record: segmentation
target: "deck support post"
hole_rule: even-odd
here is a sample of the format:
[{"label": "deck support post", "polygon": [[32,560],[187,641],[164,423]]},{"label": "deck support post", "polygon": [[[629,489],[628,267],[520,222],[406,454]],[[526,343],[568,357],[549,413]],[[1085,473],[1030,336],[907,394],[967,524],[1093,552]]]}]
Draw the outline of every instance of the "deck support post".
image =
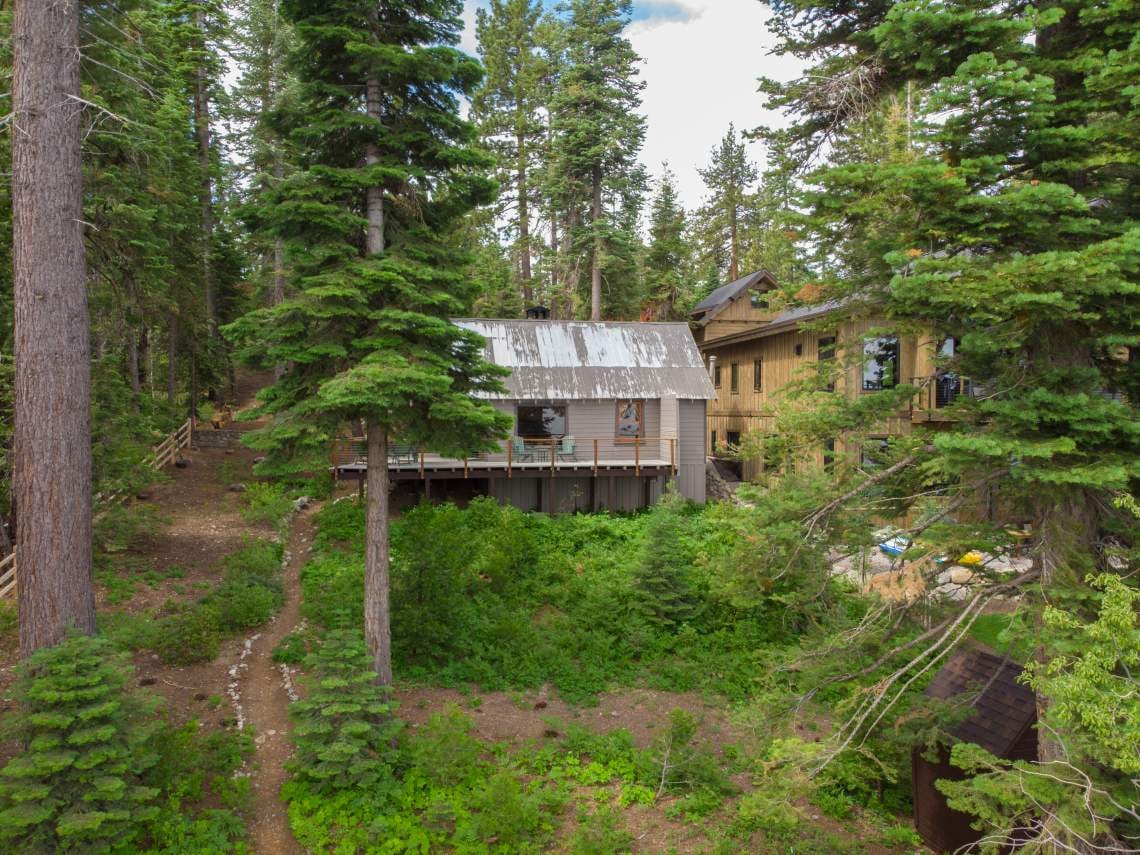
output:
[{"label": "deck support post", "polygon": [[513,441],[509,441],[507,445],[507,477],[508,479],[512,477],[512,468],[513,446]]},{"label": "deck support post", "polygon": [[593,472],[596,479],[598,469],[599,447],[597,438],[594,438],[593,443]]},{"label": "deck support post", "polygon": [[639,477],[640,475],[640,436],[635,437],[635,475]]}]

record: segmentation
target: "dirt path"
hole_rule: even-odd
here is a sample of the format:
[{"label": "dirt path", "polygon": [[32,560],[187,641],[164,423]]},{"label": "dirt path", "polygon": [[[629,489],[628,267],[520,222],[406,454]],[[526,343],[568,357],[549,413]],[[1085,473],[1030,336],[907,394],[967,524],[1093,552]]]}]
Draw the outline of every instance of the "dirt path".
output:
[{"label": "dirt path", "polygon": [[272,662],[272,651],[300,622],[300,594],[299,571],[307,559],[313,535],[312,510],[301,512],[294,520],[286,547],[286,561],[282,576],[286,599],[284,606],[272,622],[251,638],[240,654],[242,660],[232,672],[246,721],[256,734],[253,776],[253,813],[250,828],[254,851],[266,855],[286,855],[305,852],[290,832],[286,808],[280,797],[280,788],[288,777],[284,766],[292,752],[288,709],[293,691],[293,669]]}]

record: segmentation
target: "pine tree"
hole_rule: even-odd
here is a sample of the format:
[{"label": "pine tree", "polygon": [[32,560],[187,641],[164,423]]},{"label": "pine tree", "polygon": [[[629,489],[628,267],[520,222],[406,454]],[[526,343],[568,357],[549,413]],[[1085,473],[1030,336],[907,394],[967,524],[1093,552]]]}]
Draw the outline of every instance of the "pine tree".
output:
[{"label": "pine tree", "polygon": [[739,139],[734,124],[729,129],[717,147],[712,150],[708,167],[698,170],[709,192],[705,208],[709,241],[717,257],[726,259],[728,280],[736,280],[740,275],[742,221],[746,212],[748,188],[758,177],[757,168],[748,158],[744,141]]},{"label": "pine tree", "polygon": [[[1079,616],[1083,605],[1101,596],[1083,582],[1087,574],[1112,573],[1119,556],[1104,546],[1108,530],[1135,544],[1136,523],[1112,506],[1112,497],[1131,488],[1140,472],[1136,374],[1129,359],[1140,343],[1135,297],[1140,287],[1140,198],[1137,194],[1140,108],[1123,81],[1136,78],[1139,11],[1134,5],[1073,1],[1032,8],[1014,3],[940,5],[866,4],[852,17],[846,4],[772,4],[786,35],[784,49],[818,57],[820,65],[790,85],[766,84],[777,105],[799,113],[790,138],[802,157],[820,151],[909,85],[918,98],[907,124],[918,154],[884,159],[857,157],[815,175],[803,201],[812,211],[813,238],[862,263],[831,283],[833,295],[852,294],[900,327],[927,331],[958,344],[944,367],[971,380],[975,394],[957,402],[958,428],[932,437],[913,460],[957,485],[964,500],[986,484],[997,507],[1033,520],[1034,579],[1054,607],[1066,606]],[[1095,836],[1086,835],[1085,784],[1107,775],[1106,790],[1122,783],[1093,762],[1073,771],[1065,716],[1051,712],[1048,681],[1039,682],[1039,757],[1070,784],[1051,788],[1047,810],[1019,832],[1018,847],[1057,846],[1078,852],[1120,843],[1112,822],[1093,822]],[[1026,603],[1041,614],[1040,599]]]},{"label": "pine tree", "polygon": [[533,253],[536,194],[536,174],[539,170],[547,136],[546,125],[542,115],[547,98],[546,85],[551,65],[541,46],[539,26],[543,11],[540,0],[492,0],[490,9],[478,9],[476,28],[480,54],[486,70],[486,78],[472,100],[472,117],[479,124],[481,136],[497,157],[501,188],[499,214],[510,222],[522,301],[528,305],[534,302]]},{"label": "pine tree", "polygon": [[365,632],[378,680],[388,686],[392,681],[388,592],[388,438],[458,455],[486,447],[509,426],[509,419],[471,395],[497,387],[502,372],[484,361],[482,340],[450,324],[447,315],[462,311],[473,294],[463,273],[464,255],[447,238],[465,213],[491,199],[493,184],[484,174],[490,162],[472,146],[475,128],[459,117],[459,96],[469,96],[481,78],[480,64],[452,47],[459,37],[458,0],[417,0],[379,5],[362,0],[329,4],[315,0],[289,0],[281,9],[294,25],[298,45],[291,58],[298,81],[297,109],[281,120],[290,140],[305,154],[296,173],[280,182],[265,219],[286,242],[294,293],[277,305],[255,311],[230,328],[246,359],[264,366],[288,365],[278,382],[263,393],[261,411],[274,417],[251,441],[270,454],[266,470],[322,465],[328,443],[345,422],[365,421],[368,447]]},{"label": "pine tree", "polygon": [[690,245],[686,237],[686,214],[678,200],[674,174],[665,163],[651,207],[649,233],[650,242],[645,255],[645,270],[646,288],[653,318],[660,320],[679,320],[686,317],[691,293],[691,260]]},{"label": "pine tree", "polygon": [[13,258],[15,321],[15,388],[14,495],[23,523],[17,529],[20,571],[17,576],[22,656],[60,641],[70,628],[90,633],[96,629],[92,566],[92,514],[90,413],[91,377],[84,236],[80,113],[79,12],[76,4],[21,4],[16,8],[12,37],[14,49],[12,122],[21,130],[12,141]]},{"label": "pine tree", "polygon": [[[635,162],[645,136],[645,118],[637,113],[644,83],[637,79],[638,56],[622,32],[631,15],[631,0],[571,0],[563,7],[568,17],[563,32],[561,67],[550,105],[552,135],[551,194],[567,218],[565,236],[572,244],[569,250],[579,259],[589,258],[590,282],[590,318],[599,321],[603,313],[603,273],[611,252],[629,248],[631,212],[636,215],[640,204],[630,204],[645,188],[644,170]],[[630,282],[610,281],[611,290],[629,289]]]}]

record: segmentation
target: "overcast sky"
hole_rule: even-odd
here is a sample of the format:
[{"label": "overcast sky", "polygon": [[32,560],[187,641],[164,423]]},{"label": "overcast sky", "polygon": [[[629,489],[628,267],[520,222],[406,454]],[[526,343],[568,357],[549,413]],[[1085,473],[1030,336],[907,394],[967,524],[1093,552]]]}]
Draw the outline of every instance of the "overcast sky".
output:
[{"label": "overcast sky", "polygon": [[[738,130],[765,124],[779,124],[780,119],[762,108],[763,98],[757,91],[757,79],[763,75],[785,80],[796,76],[801,68],[794,58],[771,56],[774,38],[765,25],[770,11],[758,0],[635,0],[633,20],[626,32],[635,50],[643,58],[642,77],[647,84],[643,94],[643,113],[648,117],[647,138],[641,157],[654,179],[660,174],[662,162],[667,160],[676,174],[682,201],[689,210],[700,204],[705,191],[696,169],[707,164],[710,152],[734,121]],[[462,47],[475,54],[475,9],[489,4],[484,0],[465,0],[465,20],[467,24]],[[752,158],[763,165],[763,146],[751,144]],[[545,5],[553,7],[555,0],[548,0]]]}]

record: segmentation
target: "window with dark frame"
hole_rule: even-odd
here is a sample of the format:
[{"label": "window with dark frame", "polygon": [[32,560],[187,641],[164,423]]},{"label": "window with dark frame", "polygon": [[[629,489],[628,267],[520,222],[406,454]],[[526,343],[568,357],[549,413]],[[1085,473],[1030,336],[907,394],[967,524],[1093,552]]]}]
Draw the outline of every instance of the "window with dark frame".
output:
[{"label": "window with dark frame", "polygon": [[739,393],[739,364],[734,362],[730,367],[730,391],[733,393]]},{"label": "window with dark frame", "polygon": [[717,438],[717,431],[711,431],[710,450],[712,454],[716,454]]},{"label": "window with dark frame", "polygon": [[721,379],[721,367],[718,363],[714,368],[714,387],[720,389],[722,384]]},{"label": "window with dark frame", "polygon": [[752,309],[763,309],[767,308],[768,302],[767,294],[766,293],[754,290],[750,292],[750,304]]},{"label": "window with dark frame", "polygon": [[561,437],[567,434],[567,406],[563,404],[523,405],[519,404],[517,408],[516,417],[516,434],[521,437]]},{"label": "window with dark frame", "polygon": [[726,431],[726,439],[727,445],[731,448],[737,448],[740,444],[741,435],[739,431]]},{"label": "window with dark frame", "polygon": [[753,390],[759,392],[763,390],[763,361],[760,359],[755,359],[753,365]]},{"label": "window with dark frame", "polygon": [[832,472],[834,469],[836,443],[834,439],[829,439],[825,441],[823,451],[823,464],[825,472]]},{"label": "window with dark frame", "polygon": [[864,358],[862,387],[864,391],[875,391],[896,387],[899,382],[900,358],[899,340],[895,335],[867,340],[864,345]]}]

